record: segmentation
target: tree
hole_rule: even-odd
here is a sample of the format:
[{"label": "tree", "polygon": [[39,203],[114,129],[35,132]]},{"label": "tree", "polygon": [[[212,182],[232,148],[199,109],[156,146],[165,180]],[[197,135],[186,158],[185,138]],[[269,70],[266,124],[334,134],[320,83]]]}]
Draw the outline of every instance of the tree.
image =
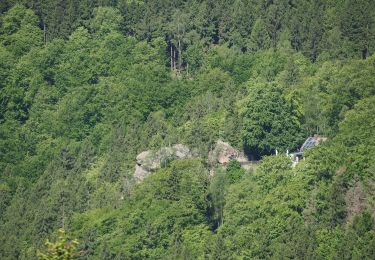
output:
[{"label": "tree", "polygon": [[185,49],[184,43],[187,30],[188,22],[189,17],[184,13],[177,9],[172,16],[172,20],[169,26],[170,42],[170,65],[172,70],[176,70],[180,72],[182,70],[183,60],[182,61],[183,55],[182,51]]},{"label": "tree", "polygon": [[249,155],[259,159],[260,156],[274,154],[276,149],[280,152],[295,149],[300,143],[303,137],[301,129],[301,123],[291,105],[283,97],[281,89],[274,83],[262,83],[258,82],[249,89],[249,94],[244,100],[240,101],[240,113],[243,118],[243,137],[245,149]]},{"label": "tree", "polygon": [[[373,5],[369,0],[65,0],[0,0],[0,259],[35,259],[36,252],[58,227],[63,226],[83,242],[79,246],[66,237],[54,240],[39,254],[41,258],[70,258],[78,248],[86,254],[79,258],[128,259],[295,259],[335,258],[373,259],[375,254],[374,210],[375,168],[375,55],[370,56],[373,51]],[[177,160],[162,159],[162,167],[138,183],[133,179],[137,153],[175,144],[186,144],[193,159]],[[209,174],[207,156],[218,139],[226,140],[239,150],[245,148],[249,156],[262,161],[251,165],[251,171],[247,173],[236,160],[231,160],[225,169],[215,169],[215,174]],[[299,147],[306,134],[327,135],[328,141],[304,152],[305,159],[293,167],[290,158],[282,153]],[[178,81],[170,73],[169,66],[180,71]],[[362,61],[363,44],[367,49],[366,59]],[[278,149],[280,156],[265,156]]]},{"label": "tree", "polygon": [[90,26],[92,31],[96,33],[99,36],[103,36],[113,31],[119,31],[120,27],[120,25],[122,22],[122,17],[119,11],[116,9],[109,7],[100,7],[95,9],[94,9],[93,13],[94,17],[90,22]]},{"label": "tree", "polygon": [[80,254],[77,250],[77,246],[78,242],[79,241],[75,240],[68,241],[68,238],[66,237],[64,229],[59,229],[59,233],[58,238],[55,242],[46,241],[47,250],[44,254],[43,252],[38,252],[38,258],[44,260],[69,260],[74,259],[80,255]]},{"label": "tree", "polygon": [[227,183],[226,176],[224,171],[218,170],[215,174],[214,178],[211,182],[209,189],[211,198],[212,206],[212,219],[214,227],[214,228],[218,228],[223,224],[224,220],[224,211],[225,199],[226,187]]},{"label": "tree", "polygon": [[319,60],[332,59],[343,59],[349,56],[351,52],[350,47],[350,42],[348,42],[348,39],[344,37],[339,27],[337,26],[336,26],[331,29],[326,31],[320,44],[321,53],[319,57]]},{"label": "tree", "polygon": [[247,45],[248,49],[255,52],[261,50],[267,49],[271,47],[271,40],[267,30],[267,28],[264,22],[261,18],[260,18],[256,20],[252,29],[251,34],[249,41]]},{"label": "tree", "polygon": [[39,47],[43,44],[43,40],[42,31],[38,26],[39,21],[37,16],[33,12],[32,10],[28,9],[21,5],[17,4],[8,11],[2,18],[2,22],[0,30],[0,41],[3,46],[11,53],[18,57],[22,56],[29,51],[34,47]]},{"label": "tree", "polygon": [[366,59],[369,55],[371,50],[375,45],[374,41],[375,29],[375,10],[374,5],[372,0],[346,0],[343,9],[341,19],[341,29],[344,35],[349,38],[353,45],[353,51],[357,53],[360,52],[362,59]]},{"label": "tree", "polygon": [[236,160],[230,160],[226,170],[226,177],[227,181],[229,184],[233,184],[239,182],[244,175],[245,174],[245,170],[242,168],[240,163]]},{"label": "tree", "polygon": [[288,11],[291,9],[290,5],[287,1],[281,0],[277,0],[279,1],[272,1],[273,3],[269,6],[267,7],[265,17],[265,22],[267,29],[269,33],[271,45],[274,49],[276,47],[278,40],[278,36],[280,33],[285,19]]}]

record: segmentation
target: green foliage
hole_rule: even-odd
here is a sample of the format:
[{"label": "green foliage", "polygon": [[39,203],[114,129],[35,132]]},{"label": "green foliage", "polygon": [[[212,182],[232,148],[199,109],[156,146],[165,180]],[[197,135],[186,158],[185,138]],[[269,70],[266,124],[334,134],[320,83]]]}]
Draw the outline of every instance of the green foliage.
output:
[{"label": "green foliage", "polygon": [[233,184],[239,182],[244,175],[245,174],[245,170],[241,168],[241,164],[236,160],[230,160],[226,170],[226,177],[229,183],[229,184]]},{"label": "green foliage", "polygon": [[340,26],[343,33],[350,41],[353,46],[352,50],[357,53],[358,57],[365,59],[369,56],[369,50],[373,48],[375,41],[374,35],[375,29],[374,10],[371,1],[365,0],[359,0],[354,1],[350,0],[346,0],[344,4],[342,12],[343,18],[341,21]]},{"label": "green foliage", "polygon": [[[143,1],[127,0],[59,1],[22,0],[0,2],[0,259],[34,259],[46,240],[62,225],[81,242],[77,245],[62,235],[39,257],[49,259],[61,254],[68,259],[80,251],[79,258],[92,259],[373,259],[375,254],[374,212],[375,166],[375,105],[374,6],[370,0],[268,1],[192,1]],[[193,158],[168,162],[140,183],[133,176],[137,153],[183,143],[189,147]],[[231,159],[227,166],[213,169],[207,158],[218,139],[227,141],[241,153],[245,150],[251,159],[263,159],[250,164],[251,170],[243,169],[238,161]],[[296,150],[305,138],[316,134],[326,136],[329,140],[304,152],[304,159],[294,167],[284,152]]]},{"label": "green foliage", "polygon": [[51,259],[62,259],[66,260],[73,259],[77,258],[79,255],[79,253],[76,248],[78,243],[77,240],[67,241],[66,235],[64,230],[60,228],[58,238],[55,242],[51,242],[47,240],[46,244],[47,248],[47,252],[46,253],[38,252],[38,259],[48,260]]},{"label": "green foliage", "polygon": [[298,190],[306,184],[300,179],[304,176],[293,175],[291,165],[287,157],[283,156],[276,157],[269,157],[265,159],[257,170],[255,175],[249,175],[242,181],[229,187],[228,194],[224,211],[224,223],[219,230],[223,237],[227,237],[226,242],[230,249],[234,257],[267,258],[275,254],[277,248],[293,229],[298,231],[303,225],[300,207],[304,208],[304,199],[306,195],[303,190]]},{"label": "green foliage", "polygon": [[302,139],[301,123],[294,111],[292,105],[287,102],[283,97],[280,88],[273,83],[264,84],[259,82],[249,88],[250,95],[239,103],[240,109],[240,113],[243,118],[243,137],[245,148],[250,155],[258,158],[263,155],[269,155],[278,150],[282,152],[295,149]]},{"label": "green foliage", "polygon": [[10,52],[16,56],[19,57],[28,52],[31,48],[36,47],[40,47],[42,44],[42,32],[38,26],[38,17],[30,10],[20,5],[14,5],[2,18],[2,22],[0,32],[0,40],[5,48]]},{"label": "green foliage", "polygon": [[121,22],[122,22],[122,17],[117,9],[112,8],[108,7],[101,7],[103,8],[98,8],[93,10],[94,19],[91,20],[91,22],[90,26],[92,31],[99,35],[102,35],[107,34],[112,31],[119,30]]},{"label": "green foliage", "polygon": [[257,51],[267,49],[271,46],[271,41],[265,24],[262,19],[257,19],[252,29],[251,36],[248,44],[248,48],[252,51]]},{"label": "green foliage", "polygon": [[[196,244],[194,237],[201,236],[209,238],[211,234],[205,221],[207,187],[208,183],[208,176],[199,160],[173,161],[170,166],[160,170],[135,189],[130,201],[125,202],[119,210],[119,214],[114,212],[105,214],[101,211],[96,210],[78,215],[74,217],[73,227],[78,234],[87,235],[94,230],[96,234],[96,241],[101,241],[100,246],[86,249],[93,253],[95,257],[99,257],[99,253],[104,241],[111,250],[112,255],[122,253],[126,256],[132,258],[137,257],[158,258],[184,252],[194,256],[203,253],[204,244]],[[120,232],[119,226],[124,228],[125,233]],[[84,237],[79,240],[86,241],[89,237]],[[121,243],[126,236],[126,244]]]},{"label": "green foliage", "polygon": [[210,186],[210,193],[212,205],[211,213],[212,217],[211,217],[214,222],[214,227],[218,227],[223,224],[223,218],[225,201],[225,197],[227,181],[226,176],[224,171],[218,171],[215,175],[213,180],[211,181]]}]

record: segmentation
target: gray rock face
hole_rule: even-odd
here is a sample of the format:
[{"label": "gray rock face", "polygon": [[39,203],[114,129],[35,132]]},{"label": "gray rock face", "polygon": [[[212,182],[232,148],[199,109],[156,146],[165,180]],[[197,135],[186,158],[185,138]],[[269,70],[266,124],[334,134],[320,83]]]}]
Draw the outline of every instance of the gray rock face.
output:
[{"label": "gray rock face", "polygon": [[[149,150],[141,152],[136,158],[136,161],[134,177],[137,182],[140,182],[144,179],[150,175],[155,171],[167,165],[169,161],[176,160],[181,160],[199,156],[197,154],[193,154],[188,147],[182,144],[176,144],[172,146],[160,148],[159,150]],[[218,164],[226,166],[232,158],[240,162],[241,166],[246,169],[250,167],[251,163],[245,155],[234,148],[228,143],[219,140],[216,144],[215,149],[209,153],[208,160],[212,167],[210,171],[210,175],[214,175],[214,166]]]},{"label": "gray rock face", "polygon": [[174,150],[175,154],[178,160],[179,159],[185,159],[191,157],[192,155],[188,147],[184,145],[180,144],[177,144],[172,147]]},{"label": "gray rock face", "polygon": [[169,161],[174,160],[178,160],[187,159],[192,157],[192,155],[189,148],[182,144],[176,144],[171,147],[164,147],[158,150],[150,150],[141,152],[136,158],[137,163],[135,169],[134,178],[139,182],[148,176],[152,174],[152,172],[165,166],[166,166]]},{"label": "gray rock face", "polygon": [[214,164],[218,163],[223,166],[225,166],[231,159],[235,159],[236,160],[240,163],[243,168],[249,168],[249,167],[251,163],[245,155],[241,152],[232,147],[229,143],[224,142],[220,140],[217,141],[217,142],[214,150],[210,152],[208,158],[211,165],[216,165]]},{"label": "gray rock face", "polygon": [[148,176],[149,174],[150,176],[150,171],[147,170],[141,166],[137,164],[136,163],[134,177],[138,180],[142,180]]},{"label": "gray rock face", "polygon": [[224,165],[228,163],[232,158],[236,158],[238,156],[239,152],[235,149],[228,143],[218,140],[216,144],[215,149],[209,153],[209,161],[212,163],[218,163]]}]

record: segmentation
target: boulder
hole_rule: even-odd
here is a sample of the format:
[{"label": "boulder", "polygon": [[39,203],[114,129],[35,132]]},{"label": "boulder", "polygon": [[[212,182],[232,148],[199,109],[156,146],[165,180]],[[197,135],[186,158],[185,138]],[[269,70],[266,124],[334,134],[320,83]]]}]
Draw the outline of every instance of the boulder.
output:
[{"label": "boulder", "polygon": [[180,160],[187,159],[192,157],[192,153],[188,147],[182,144],[176,144],[171,147],[164,147],[157,150],[152,150],[144,151],[137,155],[136,159],[136,163],[134,177],[138,182],[142,180],[151,174],[156,170],[166,166],[169,161],[174,160]]},{"label": "boulder", "polygon": [[142,180],[148,176],[149,174],[150,176],[150,171],[147,170],[141,166],[137,164],[135,167],[135,171],[134,176],[138,181]]},{"label": "boulder", "polygon": [[226,165],[232,159],[238,158],[239,152],[228,143],[218,140],[216,144],[215,149],[209,153],[209,161],[212,163],[218,163],[222,165]]},{"label": "boulder", "polygon": [[218,140],[215,146],[214,150],[212,150],[209,154],[208,158],[211,165],[219,164],[223,166],[226,166],[229,162],[232,159],[236,160],[240,163],[242,167],[247,169],[250,167],[251,163],[248,159],[244,154],[244,153],[239,151],[230,145],[229,143]]},{"label": "boulder", "polygon": [[[169,161],[176,160],[181,160],[196,157],[199,155],[192,153],[188,147],[182,144],[176,144],[169,147],[163,147],[158,150],[150,150],[144,151],[137,155],[135,168],[134,177],[137,182],[140,182],[144,179],[150,175],[155,171],[167,165]],[[215,149],[210,152],[208,156],[208,160],[211,165],[210,175],[214,174],[213,168],[217,163],[225,167],[232,158],[240,162],[241,166],[246,169],[250,167],[252,163],[243,153],[239,151],[234,148],[228,143],[218,140],[215,146]]]},{"label": "boulder", "polygon": [[179,159],[185,159],[191,157],[192,155],[189,148],[186,146],[181,144],[177,144],[173,146],[174,152],[178,160]]}]

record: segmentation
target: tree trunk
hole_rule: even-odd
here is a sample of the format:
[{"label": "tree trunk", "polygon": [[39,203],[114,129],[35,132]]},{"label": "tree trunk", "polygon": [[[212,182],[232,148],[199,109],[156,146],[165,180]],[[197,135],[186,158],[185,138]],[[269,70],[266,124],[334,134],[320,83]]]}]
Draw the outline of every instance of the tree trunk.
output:
[{"label": "tree trunk", "polygon": [[368,55],[368,49],[366,48],[362,50],[362,58],[363,60],[367,59]]},{"label": "tree trunk", "polygon": [[178,43],[178,61],[179,71],[181,71],[181,64],[182,66],[181,62],[182,64],[181,59],[181,43],[180,38],[179,36]]},{"label": "tree trunk", "polygon": [[173,58],[174,56],[173,61],[173,68],[176,69],[176,51],[174,47],[173,52]]},{"label": "tree trunk", "polygon": [[170,63],[171,71],[173,71],[173,50],[171,42],[170,44]]},{"label": "tree trunk", "polygon": [[44,21],[43,23],[43,27],[44,41],[44,45],[46,45],[47,41],[46,30],[46,26]]}]

